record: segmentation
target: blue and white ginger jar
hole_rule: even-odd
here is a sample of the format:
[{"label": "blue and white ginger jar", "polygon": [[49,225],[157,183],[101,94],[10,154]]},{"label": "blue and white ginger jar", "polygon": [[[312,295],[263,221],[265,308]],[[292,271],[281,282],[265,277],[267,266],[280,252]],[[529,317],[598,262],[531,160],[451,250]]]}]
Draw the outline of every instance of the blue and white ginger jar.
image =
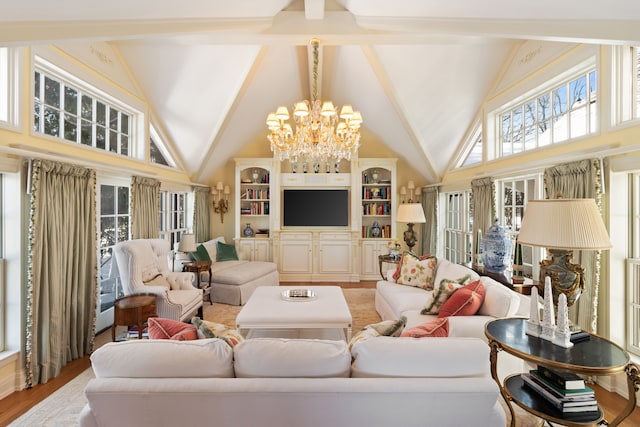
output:
[{"label": "blue and white ginger jar", "polygon": [[511,263],[512,243],[505,228],[499,225],[497,218],[492,226],[490,227],[485,236],[481,241],[482,259],[485,269],[490,272],[497,273],[502,273],[508,268]]}]

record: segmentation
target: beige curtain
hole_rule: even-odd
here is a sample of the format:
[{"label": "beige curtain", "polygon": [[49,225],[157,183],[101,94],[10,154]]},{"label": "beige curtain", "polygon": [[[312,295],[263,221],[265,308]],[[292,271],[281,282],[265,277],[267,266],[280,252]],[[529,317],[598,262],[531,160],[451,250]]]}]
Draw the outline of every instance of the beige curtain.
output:
[{"label": "beige curtain", "polygon": [[195,187],[194,191],[195,197],[194,207],[193,230],[195,236],[196,242],[204,242],[210,239],[210,192],[210,187]]},{"label": "beige curtain", "polygon": [[148,238],[158,238],[160,229],[159,219],[160,205],[160,181],[150,178],[134,176],[132,179],[131,192],[131,227],[133,239]]},{"label": "beige curtain", "polygon": [[[594,198],[597,205],[601,208],[602,189],[600,160],[592,159],[563,164],[545,169],[544,180],[547,198],[554,199],[559,197],[566,198]],[[585,288],[577,303],[570,307],[569,313],[571,320],[585,330],[597,333],[597,314],[600,279],[600,251],[574,251],[573,262],[581,264],[584,268],[585,280]]]},{"label": "beige curtain", "polygon": [[95,192],[95,171],[70,165],[36,159],[32,164],[30,210],[26,308],[26,355],[25,366],[27,387],[46,382],[59,374],[62,367],[72,360],[82,357],[92,350],[95,327],[97,289],[97,242]]},{"label": "beige curtain", "polygon": [[422,204],[425,215],[426,222],[422,227],[420,239],[421,249],[422,254],[437,254],[437,230],[438,224],[437,220],[438,212],[438,188],[435,187],[422,188]]},{"label": "beige curtain", "polygon": [[496,216],[495,201],[495,185],[492,177],[476,179],[471,181],[472,194],[473,236],[474,247],[478,248],[479,241],[477,241],[481,231],[481,236],[486,236],[487,230],[492,226]]}]

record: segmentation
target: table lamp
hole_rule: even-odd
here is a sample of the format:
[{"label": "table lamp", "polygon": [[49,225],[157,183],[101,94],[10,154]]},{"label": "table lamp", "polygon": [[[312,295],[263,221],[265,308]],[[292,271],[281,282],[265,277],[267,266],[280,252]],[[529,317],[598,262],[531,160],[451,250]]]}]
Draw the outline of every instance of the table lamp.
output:
[{"label": "table lamp", "polygon": [[549,199],[545,200],[532,200],[527,203],[524,216],[517,240],[518,244],[546,248],[551,258],[540,262],[539,287],[544,285],[546,277],[550,277],[554,304],[557,305],[558,297],[561,292],[567,296],[567,306],[573,305],[580,296],[584,288],[584,270],[581,265],[572,263],[573,250],[594,250],[607,249],[612,247],[609,237],[598,208],[594,199]]},{"label": "table lamp", "polygon": [[[178,252],[187,253],[195,252],[197,250],[195,238],[195,235],[190,233],[183,233],[177,249]],[[175,250],[174,253],[174,259],[172,265],[175,272]]]},{"label": "table lamp", "polygon": [[416,234],[413,228],[414,224],[419,223],[425,223],[426,221],[422,205],[418,203],[407,203],[405,204],[400,204],[398,208],[396,221],[402,223],[407,223],[408,229],[404,233],[404,240],[411,252],[416,243]]}]

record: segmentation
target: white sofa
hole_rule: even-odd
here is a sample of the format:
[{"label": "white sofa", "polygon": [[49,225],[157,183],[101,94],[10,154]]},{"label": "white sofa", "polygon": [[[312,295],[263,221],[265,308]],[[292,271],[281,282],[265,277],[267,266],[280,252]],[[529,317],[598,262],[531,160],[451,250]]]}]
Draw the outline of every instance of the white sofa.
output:
[{"label": "white sofa", "polygon": [[[470,316],[455,316],[449,317],[449,337],[472,337],[481,339],[486,342],[485,325],[490,320],[503,317],[529,317],[530,297],[513,291],[502,284],[487,276],[480,276],[473,270],[461,265],[453,263],[445,259],[438,258],[434,282],[437,286],[443,279],[456,280],[469,274],[472,280],[479,279],[485,287],[485,298],[477,314]],[[391,276],[394,271],[389,270],[387,280],[377,281],[375,299],[375,308],[383,320],[394,320],[406,317],[406,330],[436,319],[438,315],[427,315],[421,314],[429,295],[432,291],[413,286],[402,285],[395,283]],[[502,353],[499,357],[498,369],[499,377],[503,378],[510,373],[521,372],[524,367],[522,360]]]},{"label": "white sofa", "polygon": [[85,390],[87,402],[80,416],[80,427],[149,425],[158,426],[234,426],[352,427],[356,426],[383,427],[396,425],[430,427],[505,427],[507,418],[499,402],[499,390],[489,371],[488,346],[476,338],[438,338],[428,339],[377,337],[354,344],[351,353],[345,341],[263,338],[245,340],[233,349],[218,338],[190,341],[146,340],[106,344],[91,355],[95,379],[90,380]]},{"label": "white sofa", "polygon": [[[279,275],[276,264],[272,262],[252,261],[247,260],[242,252],[238,253],[238,260],[216,261],[217,253],[216,247],[218,241],[225,243],[223,236],[201,243],[207,251],[212,262],[211,301],[231,305],[244,305],[257,286],[279,286]],[[174,271],[181,271],[183,262],[189,261],[189,255],[177,252],[174,263]],[[201,283],[209,283],[209,272],[203,272],[201,276]]]}]

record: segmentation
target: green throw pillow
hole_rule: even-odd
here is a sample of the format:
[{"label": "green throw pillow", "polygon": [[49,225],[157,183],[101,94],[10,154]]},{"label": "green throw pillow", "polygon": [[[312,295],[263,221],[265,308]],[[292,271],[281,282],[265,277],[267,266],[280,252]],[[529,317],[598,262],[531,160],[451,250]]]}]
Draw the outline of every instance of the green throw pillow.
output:
[{"label": "green throw pillow", "polygon": [[197,250],[194,252],[189,253],[189,256],[192,261],[211,261],[208,252],[205,247],[201,244],[197,246]]},{"label": "green throw pillow", "polygon": [[219,261],[239,260],[236,250],[235,246],[232,244],[227,244],[217,241],[217,252],[216,261],[221,262]]}]

